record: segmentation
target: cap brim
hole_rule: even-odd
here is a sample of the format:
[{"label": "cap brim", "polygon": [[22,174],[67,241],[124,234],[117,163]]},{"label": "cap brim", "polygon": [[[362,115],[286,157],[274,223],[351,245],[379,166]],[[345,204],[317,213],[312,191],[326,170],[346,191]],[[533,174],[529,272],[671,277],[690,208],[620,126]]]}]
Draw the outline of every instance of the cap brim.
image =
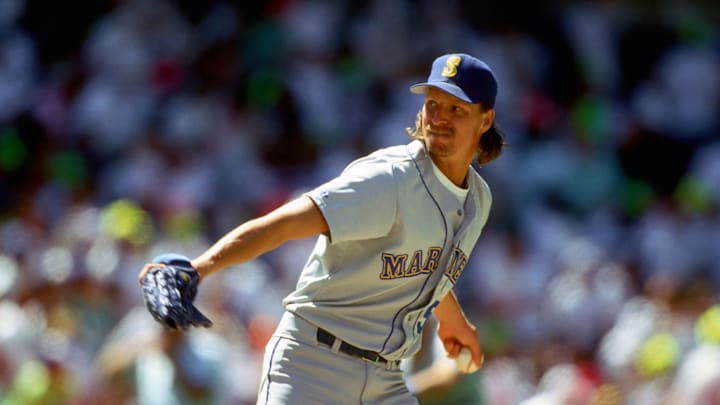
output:
[{"label": "cap brim", "polygon": [[411,92],[417,94],[425,94],[428,87],[433,87],[439,89],[448,93],[460,99],[469,103],[474,103],[459,87],[451,83],[445,82],[426,82],[424,83],[419,83],[411,86],[410,89]]}]

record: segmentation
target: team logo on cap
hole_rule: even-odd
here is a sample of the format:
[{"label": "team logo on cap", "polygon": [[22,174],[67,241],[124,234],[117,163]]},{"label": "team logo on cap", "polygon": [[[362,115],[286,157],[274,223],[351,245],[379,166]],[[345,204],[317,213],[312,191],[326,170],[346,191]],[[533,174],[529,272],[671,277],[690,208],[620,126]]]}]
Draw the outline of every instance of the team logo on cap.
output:
[{"label": "team logo on cap", "polygon": [[442,76],[451,78],[457,74],[457,68],[461,62],[461,57],[456,55],[455,55],[448,58],[446,62],[445,66],[442,71]]}]

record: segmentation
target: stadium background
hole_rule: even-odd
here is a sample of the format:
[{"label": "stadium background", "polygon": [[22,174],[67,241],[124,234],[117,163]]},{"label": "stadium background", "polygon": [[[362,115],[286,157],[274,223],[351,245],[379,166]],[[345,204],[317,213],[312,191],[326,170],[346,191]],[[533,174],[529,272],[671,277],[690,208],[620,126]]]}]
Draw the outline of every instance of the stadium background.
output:
[{"label": "stadium background", "polygon": [[457,290],[469,316],[480,326],[487,366],[472,378],[488,405],[566,399],[574,404],[657,404],[662,399],[701,404],[720,399],[720,144],[718,140],[720,96],[720,7],[716,2],[630,1],[537,2],[386,1],[270,1],[242,7],[228,1],[49,1],[0,0],[0,404],[254,403],[263,344],[281,310],[279,301],[293,286],[312,241],[298,241],[206,281],[197,303],[216,322],[214,329],[184,334],[163,333],[144,310],[136,276],[142,264],[156,253],[170,251],[194,255],[232,227],[333,176],[352,159],[377,147],[406,142],[405,128],[412,125],[422,99],[407,92],[408,84],[424,80],[430,61],[441,52],[462,51],[479,56],[494,68],[500,83],[496,120],[506,132],[509,146],[500,160],[480,169],[495,194],[491,218]]}]

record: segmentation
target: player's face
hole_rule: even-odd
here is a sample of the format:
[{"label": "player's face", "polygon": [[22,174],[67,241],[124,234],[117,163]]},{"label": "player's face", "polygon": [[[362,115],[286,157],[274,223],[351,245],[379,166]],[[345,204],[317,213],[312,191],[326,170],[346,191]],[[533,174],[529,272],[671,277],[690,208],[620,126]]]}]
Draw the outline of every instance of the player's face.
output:
[{"label": "player's face", "polygon": [[477,149],[481,135],[491,126],[494,115],[494,110],[483,111],[479,105],[468,103],[439,89],[430,87],[427,91],[424,105],[422,111],[422,133],[427,150],[432,156],[445,158],[454,157],[465,160],[471,161]]}]

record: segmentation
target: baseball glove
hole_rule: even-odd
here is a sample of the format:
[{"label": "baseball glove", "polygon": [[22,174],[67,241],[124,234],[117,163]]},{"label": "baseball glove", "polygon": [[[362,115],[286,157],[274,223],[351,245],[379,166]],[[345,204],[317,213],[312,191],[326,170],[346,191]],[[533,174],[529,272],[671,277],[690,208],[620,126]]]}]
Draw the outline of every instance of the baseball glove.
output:
[{"label": "baseball glove", "polygon": [[186,330],[192,326],[210,327],[213,323],[193,305],[197,292],[197,287],[200,279],[198,273],[193,267],[188,258],[177,254],[165,254],[155,257],[151,262],[158,265],[150,268],[142,279],[142,284],[144,299],[148,310],[156,320],[168,328]]}]

